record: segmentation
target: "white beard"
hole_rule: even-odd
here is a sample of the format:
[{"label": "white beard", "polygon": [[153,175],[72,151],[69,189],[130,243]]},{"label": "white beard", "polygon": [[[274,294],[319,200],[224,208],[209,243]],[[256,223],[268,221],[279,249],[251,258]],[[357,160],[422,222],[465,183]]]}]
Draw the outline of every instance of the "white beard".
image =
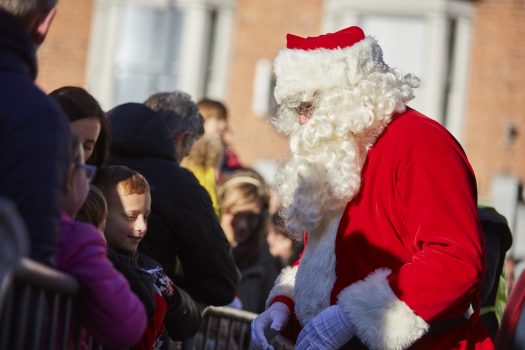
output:
[{"label": "white beard", "polygon": [[[292,96],[282,101],[274,122],[278,131],[290,135],[291,159],[277,175],[277,189],[283,203],[282,213],[289,233],[295,238],[301,240],[304,232],[314,233],[325,216],[338,215],[360,190],[361,182],[361,174],[368,152],[391,119],[393,114],[403,112],[406,108],[406,102],[413,98],[412,88],[418,85],[418,79],[410,75],[403,76],[397,69],[380,70],[371,73],[354,86],[345,88],[336,88],[300,96]],[[300,101],[311,101],[315,107],[313,115],[305,125],[298,125],[295,108]]]},{"label": "white beard", "polygon": [[332,135],[330,139],[319,141],[312,141],[309,134],[314,133],[316,129],[326,127],[319,124],[316,120],[312,118],[306,125],[297,128],[292,133],[290,139],[292,158],[283,168],[278,175],[278,190],[283,202],[283,213],[289,233],[296,239],[301,239],[304,232],[314,233],[323,219],[340,213],[346,205],[359,191],[361,183],[361,173],[368,150],[372,143],[367,137],[341,136]]}]

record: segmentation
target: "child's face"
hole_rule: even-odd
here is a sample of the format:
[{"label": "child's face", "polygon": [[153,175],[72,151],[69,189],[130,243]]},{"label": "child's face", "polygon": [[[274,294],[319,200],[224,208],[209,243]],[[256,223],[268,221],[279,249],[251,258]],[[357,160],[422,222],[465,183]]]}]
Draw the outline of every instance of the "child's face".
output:
[{"label": "child's face", "polygon": [[228,124],[226,120],[214,118],[209,118],[205,121],[204,125],[205,133],[209,135],[213,135],[219,138],[224,141],[226,132],[228,128]]},{"label": "child's face", "polygon": [[110,248],[122,250],[129,252],[135,252],[140,242],[147,232],[147,221],[151,211],[151,197],[149,191],[143,194],[126,194],[119,185],[108,199],[108,205],[109,211],[104,232]]}]

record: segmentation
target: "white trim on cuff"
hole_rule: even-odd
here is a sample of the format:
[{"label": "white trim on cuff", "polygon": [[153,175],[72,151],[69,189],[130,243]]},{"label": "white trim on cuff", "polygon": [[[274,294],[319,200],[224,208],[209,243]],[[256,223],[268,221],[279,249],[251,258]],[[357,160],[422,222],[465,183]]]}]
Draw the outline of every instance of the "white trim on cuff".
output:
[{"label": "white trim on cuff", "polygon": [[354,283],[342,290],[338,296],[338,303],[350,321],[354,325],[358,338],[371,349],[403,350],[407,348],[424,335],[429,330],[429,325],[402,301],[396,296],[390,287],[387,278],[392,270],[381,268],[374,271],[363,280]]},{"label": "white trim on cuff", "polygon": [[283,268],[280,274],[277,278],[274,286],[270,292],[266,302],[266,308],[268,308],[273,299],[278,296],[284,296],[290,298],[291,300],[295,300],[294,295],[294,291],[296,276],[298,270],[298,266],[294,266],[292,267],[287,267]]}]

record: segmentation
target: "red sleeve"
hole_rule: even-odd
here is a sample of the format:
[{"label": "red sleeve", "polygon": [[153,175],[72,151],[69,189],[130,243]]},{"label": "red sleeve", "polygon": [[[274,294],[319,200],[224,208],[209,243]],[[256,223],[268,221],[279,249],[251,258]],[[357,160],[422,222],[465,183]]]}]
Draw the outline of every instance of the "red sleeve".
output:
[{"label": "red sleeve", "polygon": [[429,126],[425,126],[408,137],[400,152],[405,152],[396,175],[397,181],[396,195],[399,203],[399,212],[406,224],[408,231],[414,233],[413,247],[416,252],[410,261],[389,276],[389,282],[394,293],[411,308],[414,312],[425,320],[430,320],[454,317],[463,313],[479,289],[483,270],[484,253],[477,211],[476,184],[473,173],[462,149],[446,131]]},{"label": "red sleeve", "polygon": [[276,302],[281,302],[285,304],[287,306],[291,313],[294,313],[295,306],[295,302],[292,299],[285,296],[276,296],[271,302],[270,304],[272,304]]}]

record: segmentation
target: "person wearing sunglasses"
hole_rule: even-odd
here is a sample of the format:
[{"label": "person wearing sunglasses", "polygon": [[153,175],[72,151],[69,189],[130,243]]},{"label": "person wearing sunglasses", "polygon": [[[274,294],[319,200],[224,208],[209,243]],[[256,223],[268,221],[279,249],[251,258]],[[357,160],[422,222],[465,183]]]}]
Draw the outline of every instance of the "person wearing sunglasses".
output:
[{"label": "person wearing sunglasses", "polygon": [[76,169],[82,169],[85,173],[88,182],[92,182],[92,181],[96,174],[97,168],[96,166],[88,164],[82,163],[78,163],[74,165]]},{"label": "person wearing sunglasses", "polygon": [[241,273],[241,280],[238,294],[243,309],[249,311],[258,313],[263,311],[268,294],[282,266],[280,260],[271,255],[266,240],[266,234],[268,226],[268,218],[269,196],[264,180],[257,172],[248,170],[240,170],[235,172],[219,186],[218,194],[221,211],[221,225],[233,249],[233,254],[236,263]]},{"label": "person wearing sunglasses", "polygon": [[81,331],[81,344],[87,345],[87,335],[92,336],[95,342],[105,347],[116,348],[121,348],[133,346],[138,342],[146,328],[147,317],[145,308],[141,300],[132,291],[127,281],[121,273],[117,271],[107,256],[107,246],[103,234],[94,225],[75,220],[76,216],[86,199],[89,191],[89,181],[94,175],[94,167],[84,164],[83,148],[77,135],[73,133],[72,138],[71,153],[72,157],[63,188],[63,205],[60,223],[60,233],[59,244],[56,259],[56,268],[74,277],[79,283],[81,287],[78,303],[80,308],[74,316],[81,320],[81,326],[87,332]]}]

